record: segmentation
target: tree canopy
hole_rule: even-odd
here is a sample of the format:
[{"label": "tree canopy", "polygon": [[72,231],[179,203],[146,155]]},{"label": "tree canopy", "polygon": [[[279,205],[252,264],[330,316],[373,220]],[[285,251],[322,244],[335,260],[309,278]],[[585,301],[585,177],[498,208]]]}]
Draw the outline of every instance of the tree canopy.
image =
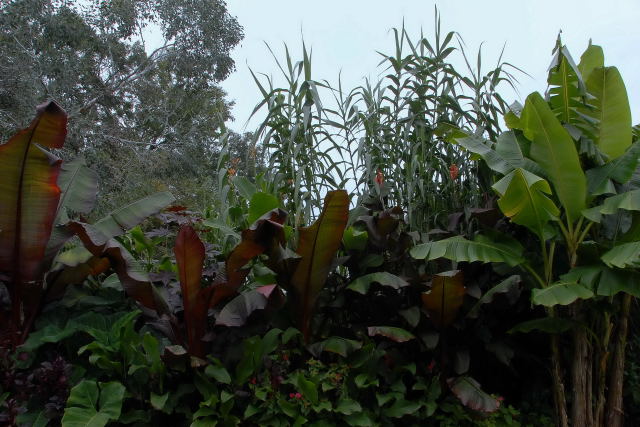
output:
[{"label": "tree canopy", "polygon": [[[0,135],[3,139],[28,122],[35,106],[48,99],[56,100],[69,114],[69,139],[64,157],[83,153],[91,164],[100,163],[101,187],[108,192],[124,193],[124,189],[139,187],[135,192],[149,192],[166,185],[166,175],[174,174],[184,179],[199,177],[216,162],[209,162],[215,154],[222,124],[230,118],[230,104],[219,85],[235,68],[230,53],[243,37],[242,27],[227,11],[223,0],[91,0],[82,1],[13,0],[0,5]],[[181,188],[170,188],[180,196]],[[114,206],[124,200],[113,200]]]}]

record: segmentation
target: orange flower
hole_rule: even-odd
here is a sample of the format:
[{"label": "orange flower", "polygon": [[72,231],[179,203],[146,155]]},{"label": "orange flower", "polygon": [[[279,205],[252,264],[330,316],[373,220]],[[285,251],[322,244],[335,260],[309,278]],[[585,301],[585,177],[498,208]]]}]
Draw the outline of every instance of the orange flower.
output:
[{"label": "orange flower", "polygon": [[456,180],[459,174],[459,169],[457,165],[453,164],[449,167],[449,173],[452,180]]},{"label": "orange flower", "polygon": [[233,168],[229,168],[228,171],[228,175],[231,176],[235,176],[237,171]]},{"label": "orange flower", "polygon": [[376,183],[380,186],[382,186],[384,179],[384,177],[382,172],[379,168],[376,173],[375,180]]}]

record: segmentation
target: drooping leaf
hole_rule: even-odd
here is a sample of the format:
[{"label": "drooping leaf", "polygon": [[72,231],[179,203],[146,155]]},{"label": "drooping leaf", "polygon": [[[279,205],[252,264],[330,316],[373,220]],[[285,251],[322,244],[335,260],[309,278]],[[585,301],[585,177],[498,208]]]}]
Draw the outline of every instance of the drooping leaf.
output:
[{"label": "drooping leaf", "polygon": [[510,131],[501,133],[497,140],[494,149],[513,169],[517,168],[521,168],[541,177],[546,178],[546,173],[543,168],[528,157],[530,152],[531,142],[523,136],[522,132]]},{"label": "drooping leaf", "polygon": [[504,262],[511,266],[515,266],[524,262],[523,254],[524,248],[516,242],[495,242],[485,236],[477,235],[473,241],[465,239],[461,236],[457,236],[437,241],[417,245],[411,249],[410,253],[413,258],[418,259],[434,260],[440,258],[445,258],[459,262],[463,261],[472,262],[476,261],[487,262]]},{"label": "drooping leaf", "polygon": [[633,190],[617,195],[606,198],[603,204],[583,211],[582,215],[594,222],[600,222],[602,215],[608,215],[615,214],[619,208],[620,209],[631,211],[640,211],[640,189],[636,190]]},{"label": "drooping leaf", "polygon": [[364,295],[367,293],[372,283],[378,283],[383,286],[391,287],[395,289],[399,289],[403,287],[409,286],[409,283],[399,277],[387,272],[376,272],[361,276],[356,279],[347,286],[346,288]]},{"label": "drooping leaf", "polygon": [[270,299],[281,299],[282,294],[276,285],[267,285],[256,289],[242,293],[226,304],[216,318],[216,325],[232,327],[238,327],[244,325],[252,313],[257,310],[265,309],[269,303]]},{"label": "drooping leaf", "polygon": [[534,304],[543,305],[549,307],[556,305],[568,305],[580,298],[583,299],[588,299],[594,296],[593,292],[580,284],[573,282],[559,282],[542,289],[532,289],[532,301]]},{"label": "drooping leaf", "polygon": [[575,222],[580,216],[586,202],[586,179],[579,160],[577,150],[571,137],[555,116],[540,94],[536,92],[528,96],[521,117],[524,127],[524,133],[527,138],[532,141],[530,156],[536,162],[545,170],[566,213],[570,223]]},{"label": "drooping leaf", "polygon": [[296,312],[301,331],[308,342],[310,335],[310,322],[317,297],[325,283],[331,268],[335,256],[340,245],[348,217],[349,199],[345,190],[338,190],[329,192],[325,198],[323,210],[314,224],[310,226],[299,230],[299,242],[296,251],[301,257],[290,280],[290,291],[292,304]]},{"label": "drooping leaf", "polygon": [[172,203],[175,199],[171,193],[167,192],[158,192],[136,201],[111,213],[107,216],[94,224],[94,227],[106,236],[110,238],[119,236],[140,223],[148,217],[158,212]]},{"label": "drooping leaf", "polygon": [[201,282],[205,256],[205,247],[194,229],[190,226],[182,226],[178,234],[174,249],[178,270],[184,310],[184,316],[187,332],[188,348],[190,353],[198,357],[205,357],[205,351],[202,339],[206,332],[207,314],[212,293],[213,287],[203,288]]},{"label": "drooping leaf", "polygon": [[87,214],[93,209],[98,191],[98,179],[97,174],[86,166],[84,158],[80,156],[69,162],[64,162],[58,179],[58,184],[61,190],[61,196],[58,211],[65,209],[78,213]]},{"label": "drooping leaf", "polygon": [[462,271],[457,270],[447,272],[439,273],[433,277],[430,291],[422,294],[422,301],[430,316],[430,318],[436,327],[443,328],[449,325],[455,320],[459,310],[462,305],[465,293],[464,280]]},{"label": "drooping leaf", "polygon": [[107,237],[91,225],[74,221],[67,225],[80,239],[85,247],[94,257],[107,259],[117,275],[127,295],[139,302],[146,307],[155,310],[160,313],[169,313],[166,303],[151,284],[147,274],[138,264],[128,251],[115,239]]},{"label": "drooping leaf", "polygon": [[596,295],[607,296],[613,296],[620,292],[625,292],[640,298],[640,274],[632,270],[624,269],[615,269],[599,264],[593,264],[586,266],[578,267],[574,268],[560,278],[564,281],[571,281],[579,283],[588,289],[593,290]]},{"label": "drooping leaf", "polygon": [[307,347],[310,352],[316,357],[320,357],[322,352],[329,352],[338,354],[344,357],[346,357],[356,350],[360,349],[362,346],[361,342],[340,337],[334,337],[330,337],[322,341],[312,344]]},{"label": "drooping leaf", "polygon": [[547,195],[552,193],[547,181],[523,169],[518,168],[493,185],[493,189],[501,196],[497,203],[503,213],[515,223],[527,227],[539,236],[543,236],[543,231],[547,223],[558,218],[559,210]]},{"label": "drooping leaf", "polygon": [[411,333],[402,328],[385,326],[371,326],[367,328],[367,332],[369,336],[377,336],[375,335],[383,336],[392,340],[400,343],[409,341],[415,339],[415,336]]},{"label": "drooping leaf", "polygon": [[615,189],[611,181],[615,181],[620,184],[623,184],[630,180],[637,167],[640,154],[640,142],[634,142],[626,151],[623,155],[603,165],[587,170],[586,173],[589,194],[594,196],[611,193],[615,194]]},{"label": "drooping leaf", "polygon": [[617,67],[599,67],[592,70],[587,83],[587,90],[596,98],[590,101],[594,108],[584,109],[584,114],[595,120],[595,141],[600,150],[611,159],[621,156],[632,143],[632,130],[631,113],[626,88]]},{"label": "drooping leaf", "polygon": [[551,334],[562,333],[567,331],[577,326],[577,322],[569,319],[554,317],[547,317],[528,321],[526,321],[518,324],[508,331],[508,333],[528,333],[535,330]]},{"label": "drooping leaf", "polygon": [[482,390],[480,384],[474,379],[468,376],[462,376],[447,379],[447,383],[453,393],[464,405],[473,410],[488,413],[495,412],[500,406],[500,402]]},{"label": "drooping leaf", "polygon": [[72,388],[69,396],[62,421],[62,425],[66,427],[102,427],[107,425],[111,421],[117,421],[120,415],[125,392],[125,387],[119,382],[98,383],[90,380],[84,380]]},{"label": "drooping leaf", "polygon": [[491,169],[501,174],[507,174],[513,170],[515,166],[509,162],[500,154],[491,148],[491,146],[482,138],[472,135],[463,137],[455,138],[455,142],[470,152],[480,156],[487,164]]},{"label": "drooping leaf", "polygon": [[[42,273],[41,264],[51,232],[60,196],[60,188],[56,185],[62,161],[41,147],[62,148],[66,135],[67,115],[55,102],[49,102],[38,107],[36,116],[28,128],[22,130],[9,139],[5,144],[0,145],[0,271],[13,278],[12,283],[22,283],[38,279]],[[10,286],[9,293],[21,292]]]},{"label": "drooping leaf", "polygon": [[640,242],[636,241],[615,246],[604,254],[601,258],[603,262],[608,265],[620,268],[640,268]]},{"label": "drooping leaf", "polygon": [[234,296],[249,272],[245,267],[247,263],[260,254],[278,251],[285,238],[283,225],[287,216],[286,212],[280,209],[275,209],[263,215],[247,229],[242,232],[242,240],[232,251],[227,258],[225,265],[226,275],[226,282],[214,285],[214,295],[211,301],[212,308],[227,297]]},{"label": "drooping leaf", "polygon": [[507,293],[513,288],[519,285],[521,281],[520,275],[512,275],[487,291],[469,311],[467,316],[471,318],[476,318],[478,315],[482,305],[486,304],[491,303],[496,295],[502,293]]}]

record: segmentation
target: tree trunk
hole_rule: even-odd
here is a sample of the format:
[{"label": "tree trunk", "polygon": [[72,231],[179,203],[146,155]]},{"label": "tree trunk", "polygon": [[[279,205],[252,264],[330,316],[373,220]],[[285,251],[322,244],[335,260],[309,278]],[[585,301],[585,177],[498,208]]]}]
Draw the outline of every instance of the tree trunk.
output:
[{"label": "tree trunk", "polygon": [[[582,327],[578,327],[573,332],[573,355],[571,376],[572,382],[572,398],[571,414],[572,426],[589,427],[593,427],[593,414],[592,399],[591,378],[590,380],[591,370],[592,358],[590,345],[586,330]],[[580,302],[575,302],[573,308],[573,316],[575,320],[580,321],[582,316]]]},{"label": "tree trunk", "polygon": [[556,414],[556,427],[568,427],[568,420],[567,409],[564,386],[559,347],[559,336],[554,334],[550,336],[551,341],[552,363],[553,394],[555,414]]},{"label": "tree trunk", "polygon": [[596,382],[597,389],[596,396],[596,409],[594,415],[594,425],[599,426],[603,426],[604,424],[606,397],[606,386],[608,363],[610,355],[609,346],[613,325],[609,315],[605,313],[602,326],[603,328],[602,336],[604,337],[601,344],[597,362],[594,366],[597,375]]},{"label": "tree trunk", "polygon": [[572,393],[573,399],[571,411],[572,426],[593,427],[592,397],[591,382],[589,377],[591,372],[590,366],[592,362],[591,354],[587,335],[585,330],[581,328],[574,332],[574,351],[572,365]]},{"label": "tree trunk", "polygon": [[606,424],[607,427],[622,427],[624,423],[623,392],[625,354],[628,330],[628,321],[632,297],[628,294],[624,294],[619,324],[615,344],[610,377],[607,403]]}]

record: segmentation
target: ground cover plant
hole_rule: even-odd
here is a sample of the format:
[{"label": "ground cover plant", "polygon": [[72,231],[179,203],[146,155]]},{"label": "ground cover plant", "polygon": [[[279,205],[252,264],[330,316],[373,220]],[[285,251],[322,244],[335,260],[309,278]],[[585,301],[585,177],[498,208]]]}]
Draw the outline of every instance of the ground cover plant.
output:
[{"label": "ground cover plant", "polygon": [[[240,149],[232,134],[224,135],[209,188],[216,202],[201,211],[180,204],[166,191],[145,196],[95,221],[89,216],[99,196],[97,175],[80,157],[69,161],[58,158],[67,137],[67,113],[52,100],[37,108],[35,119],[0,147],[0,424],[68,426],[145,425],[236,426],[342,425],[525,426],[623,426],[637,411],[638,364],[632,357],[638,346],[634,316],[638,279],[638,130],[632,127],[625,86],[616,68],[605,66],[602,48],[590,44],[577,65],[559,38],[549,72],[547,94],[531,93],[523,105],[507,105],[498,92],[500,85],[515,84],[512,66],[499,60],[497,67],[483,74],[478,53],[475,70],[456,33],[443,33],[436,16],[434,37],[412,41],[404,29],[395,31],[395,54],[383,56],[388,74],[349,92],[311,78],[311,53],[304,47],[299,63],[286,51],[283,69],[289,87],[281,88],[254,75],[264,97],[255,108],[268,110],[251,143]],[[456,70],[448,56],[460,54],[469,70]],[[335,99],[335,109],[321,98],[328,95]]]}]

